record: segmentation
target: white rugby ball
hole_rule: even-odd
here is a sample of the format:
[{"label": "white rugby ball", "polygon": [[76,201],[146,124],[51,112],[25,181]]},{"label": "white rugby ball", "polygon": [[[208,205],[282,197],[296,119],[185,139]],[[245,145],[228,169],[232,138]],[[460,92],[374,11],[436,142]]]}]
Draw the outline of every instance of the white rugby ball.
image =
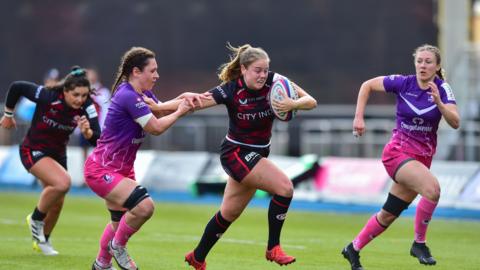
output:
[{"label": "white rugby ball", "polygon": [[269,94],[269,100],[271,109],[274,114],[279,120],[284,121],[289,121],[295,117],[296,111],[297,110],[293,110],[288,112],[279,112],[271,105],[274,100],[282,101],[284,97],[280,93],[285,93],[288,97],[294,100],[298,99],[298,93],[289,79],[285,77],[281,77],[273,82]]}]

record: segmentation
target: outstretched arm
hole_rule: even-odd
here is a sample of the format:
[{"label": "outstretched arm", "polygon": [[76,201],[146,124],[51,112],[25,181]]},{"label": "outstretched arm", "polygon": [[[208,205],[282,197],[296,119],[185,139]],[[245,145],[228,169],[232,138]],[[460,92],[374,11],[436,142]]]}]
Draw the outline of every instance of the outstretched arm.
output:
[{"label": "outstretched arm", "polygon": [[158,103],[149,97],[143,96],[144,100],[150,108],[156,117],[159,118],[170,114],[176,111],[179,105],[185,100],[187,101],[192,108],[204,108],[204,102],[208,101],[213,99],[209,92],[198,94],[200,93],[194,93],[186,92],[173,99],[162,103]]},{"label": "outstretched arm", "polygon": [[142,128],[148,133],[155,135],[159,135],[166,131],[170,127],[181,117],[186,114],[192,109],[187,101],[183,100],[178,106],[178,109],[172,113],[168,115],[158,118],[152,115],[149,119],[147,123]]}]

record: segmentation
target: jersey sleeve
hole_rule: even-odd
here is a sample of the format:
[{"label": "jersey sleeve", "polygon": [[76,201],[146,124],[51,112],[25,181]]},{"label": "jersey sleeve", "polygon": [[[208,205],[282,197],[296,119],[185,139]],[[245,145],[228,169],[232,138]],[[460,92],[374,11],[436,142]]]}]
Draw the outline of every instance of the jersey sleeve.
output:
[{"label": "jersey sleeve", "polygon": [[94,105],[91,99],[89,98],[88,97],[84,106],[85,110],[85,114],[89,122],[91,128],[93,132],[92,136],[89,140],[88,138],[89,143],[93,146],[96,146],[97,141],[100,136],[101,130],[98,119],[98,115]]},{"label": "jersey sleeve", "polygon": [[25,97],[33,102],[38,103],[45,103],[51,101],[53,95],[55,95],[55,91],[46,91],[44,86],[38,85],[30,82],[22,81],[16,81],[11,84],[7,93],[6,101],[5,106],[13,109],[16,105],[21,96]]},{"label": "jersey sleeve", "polygon": [[406,77],[401,75],[388,75],[390,76],[385,76],[383,80],[383,84],[386,92],[391,93],[399,93],[403,87],[405,83],[406,79]]},{"label": "jersey sleeve", "polygon": [[[149,107],[139,95],[132,91],[125,91],[118,94],[122,94],[118,98],[119,102],[131,118],[140,125],[144,127],[150,118],[153,115]],[[154,95],[150,96],[147,91],[147,96],[154,97]]]},{"label": "jersey sleeve", "polygon": [[225,84],[216,87],[208,91],[213,94],[212,95],[217,104],[225,104],[229,103],[232,98],[233,94],[232,93],[232,83],[230,82]]},{"label": "jersey sleeve", "polygon": [[456,104],[456,100],[452,89],[450,85],[446,82],[444,82],[440,85],[439,89],[440,97],[443,103],[448,104]]}]

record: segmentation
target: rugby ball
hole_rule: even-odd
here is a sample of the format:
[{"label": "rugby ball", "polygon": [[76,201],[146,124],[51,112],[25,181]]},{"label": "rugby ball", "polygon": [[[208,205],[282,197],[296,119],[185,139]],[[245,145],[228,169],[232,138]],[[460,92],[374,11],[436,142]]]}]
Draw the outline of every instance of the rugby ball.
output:
[{"label": "rugby ball", "polygon": [[284,98],[281,93],[285,93],[289,97],[294,100],[298,99],[298,93],[289,79],[285,77],[281,77],[273,82],[269,94],[269,99],[270,107],[272,111],[277,118],[282,121],[289,121],[295,117],[296,111],[297,110],[293,110],[288,112],[280,112],[275,109],[272,105],[273,101],[276,100],[280,101]]}]

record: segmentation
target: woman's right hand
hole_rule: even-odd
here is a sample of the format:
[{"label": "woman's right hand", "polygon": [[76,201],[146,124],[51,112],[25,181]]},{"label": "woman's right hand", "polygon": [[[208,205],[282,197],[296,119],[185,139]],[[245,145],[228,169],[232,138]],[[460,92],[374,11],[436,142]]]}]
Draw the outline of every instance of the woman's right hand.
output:
[{"label": "woman's right hand", "polygon": [[188,113],[189,112],[193,112],[194,109],[187,99],[184,99],[178,106],[177,111],[181,113],[182,116]]},{"label": "woman's right hand", "polygon": [[16,122],[14,118],[15,117],[10,117],[2,116],[2,118],[0,120],[0,126],[7,129],[11,129],[16,127]]},{"label": "woman's right hand", "polygon": [[364,118],[362,117],[357,116],[354,118],[353,125],[353,135],[356,137],[362,136],[365,132],[365,125]]},{"label": "woman's right hand", "polygon": [[142,97],[143,101],[147,104],[150,109],[150,110],[155,111],[157,105],[157,101],[156,103],[155,100],[145,95],[142,95]]}]

